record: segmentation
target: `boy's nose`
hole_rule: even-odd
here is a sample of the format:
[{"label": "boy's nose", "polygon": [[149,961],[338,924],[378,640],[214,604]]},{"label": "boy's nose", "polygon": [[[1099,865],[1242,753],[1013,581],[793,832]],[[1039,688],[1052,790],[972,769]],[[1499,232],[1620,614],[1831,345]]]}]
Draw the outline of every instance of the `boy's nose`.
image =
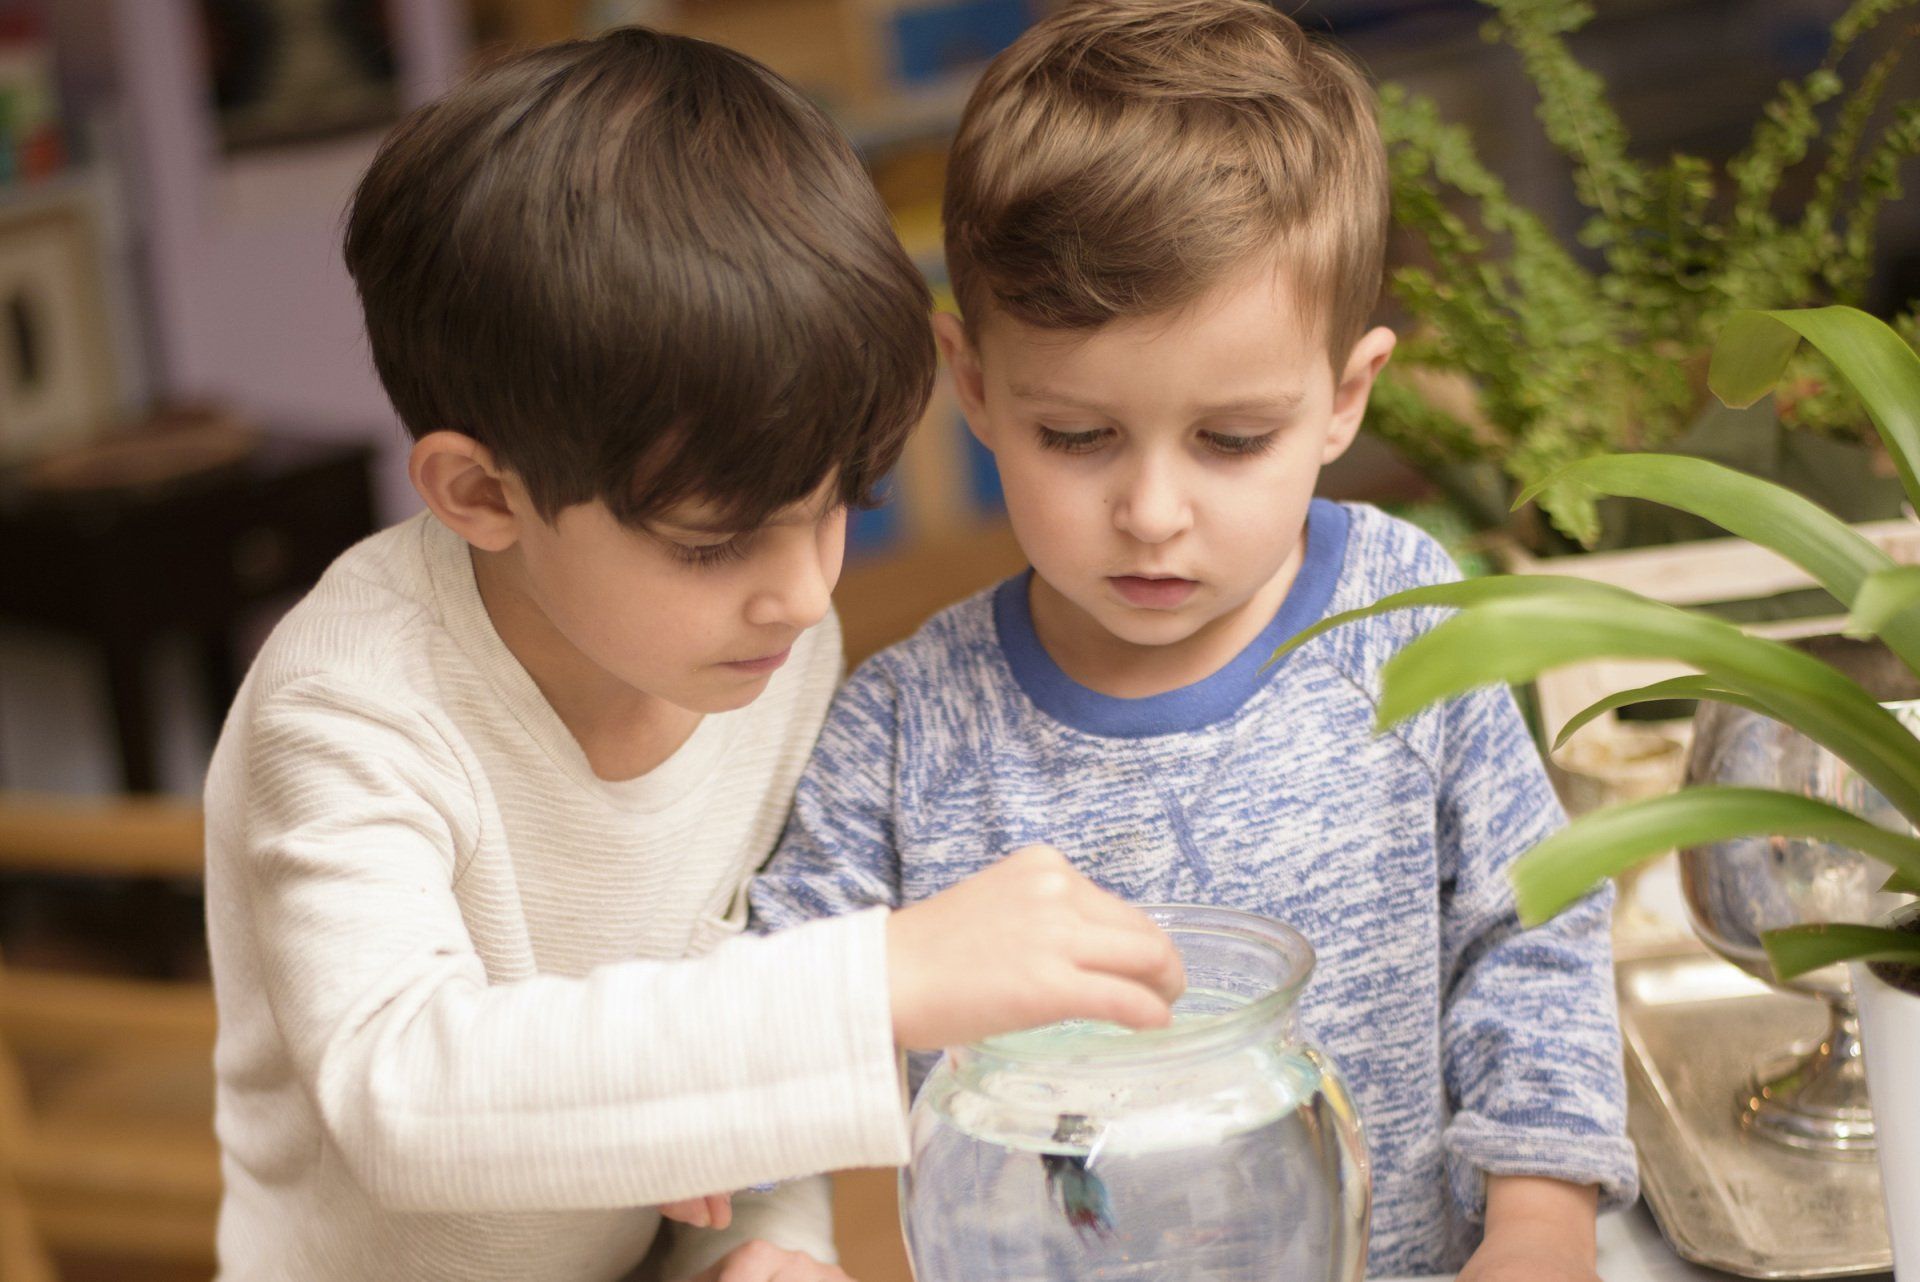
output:
[{"label": "boy's nose", "polygon": [[795,556],[785,558],[762,583],[748,604],[747,617],[751,624],[786,626],[801,630],[812,627],[824,617],[829,607],[832,585],[815,549],[809,549]]},{"label": "boy's nose", "polygon": [[1119,530],[1142,542],[1156,544],[1164,542],[1185,530],[1190,523],[1190,510],[1182,490],[1163,464],[1147,460],[1133,472],[1114,502],[1114,523]]}]

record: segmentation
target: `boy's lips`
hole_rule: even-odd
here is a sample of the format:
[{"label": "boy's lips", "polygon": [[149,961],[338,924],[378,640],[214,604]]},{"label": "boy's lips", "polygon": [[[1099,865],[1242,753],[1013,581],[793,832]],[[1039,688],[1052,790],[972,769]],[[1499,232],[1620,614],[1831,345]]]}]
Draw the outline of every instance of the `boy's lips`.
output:
[{"label": "boy's lips", "polygon": [[1136,607],[1152,609],[1172,609],[1184,604],[1198,587],[1197,581],[1176,577],[1123,575],[1109,577],[1108,581],[1123,600]]},{"label": "boy's lips", "polygon": [[743,674],[756,675],[768,673],[776,670],[785,664],[790,656],[791,645],[775,653],[751,659],[725,662],[722,666]]}]

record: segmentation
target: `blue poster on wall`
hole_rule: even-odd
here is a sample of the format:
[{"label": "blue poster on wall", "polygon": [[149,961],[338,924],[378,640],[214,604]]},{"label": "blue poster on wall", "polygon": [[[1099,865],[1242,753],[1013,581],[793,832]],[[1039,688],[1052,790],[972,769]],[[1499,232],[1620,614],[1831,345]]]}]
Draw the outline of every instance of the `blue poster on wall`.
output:
[{"label": "blue poster on wall", "polygon": [[895,74],[904,85],[916,85],[936,81],[949,74],[985,63],[1019,37],[1036,16],[1030,0],[953,0],[947,3],[918,4],[900,9],[891,19]]},{"label": "blue poster on wall", "polygon": [[956,417],[956,426],[963,438],[966,452],[969,496],[975,509],[983,514],[998,515],[1004,512],[1004,496],[994,457],[973,434],[963,418]]},{"label": "blue poster on wall", "polygon": [[902,500],[894,476],[890,475],[876,488],[880,503],[873,508],[856,508],[849,513],[847,529],[847,551],[850,556],[866,556],[887,551],[899,541],[902,533]]}]

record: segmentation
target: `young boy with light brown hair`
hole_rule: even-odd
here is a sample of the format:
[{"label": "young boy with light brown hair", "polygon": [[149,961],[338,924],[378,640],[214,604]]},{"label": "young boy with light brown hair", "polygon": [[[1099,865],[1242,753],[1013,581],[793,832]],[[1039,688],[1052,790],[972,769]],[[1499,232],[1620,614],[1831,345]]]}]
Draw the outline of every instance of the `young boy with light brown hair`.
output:
[{"label": "young boy with light brown hair", "polygon": [[[1375,509],[1314,499],[1319,470],[1351,445],[1395,335],[1369,323],[1382,283],[1388,176],[1369,86],[1350,63],[1257,0],[1076,0],[1037,25],[992,64],[968,105],[951,158],[945,207],[948,266],[963,315],[935,321],[971,429],[995,456],[1012,524],[1032,570],[939,615],[914,638],[864,664],[836,699],[778,852],[751,897],[762,928],[925,899],[1026,842],[1054,842],[1095,882],[1133,901],[1191,901],[1259,911],[1302,929],[1320,954],[1301,1019],[1347,1071],[1371,1147],[1374,1199],[1369,1270],[1390,1275],[1456,1270],[1477,1282],[1593,1282],[1596,1208],[1634,1198],[1604,895],[1542,928],[1521,930],[1504,874],[1511,861],[1563,821],[1534,746],[1507,690],[1482,690],[1374,733],[1381,665],[1436,617],[1397,612],[1322,635],[1270,665],[1276,647],[1323,617],[1456,572],[1437,544]],[[1125,1242],[1088,1239],[1088,1277]],[[1198,1246],[1168,1282],[1212,1276]]]},{"label": "young boy with light brown hair", "polygon": [[[829,594],[840,570],[847,507],[865,500],[923,409],[934,366],[927,294],[852,150],[814,106],[756,62],[698,41],[630,29],[528,53],[492,67],[397,126],[358,189],[345,243],[379,373],[413,440],[409,475],[429,510],[348,550],[263,647],[225,727],[207,783],[209,927],[219,1014],[217,1122],[225,1184],[218,1241],[223,1275],[238,1279],[647,1279],[665,1282],[838,1282],[823,1184],[802,1178],[726,1210],[702,1192],[906,1158],[897,1048],[927,1048],[1075,1014],[1160,1025],[1182,980],[1171,945],[1142,914],[1092,886],[1052,850],[1026,850],[915,908],[861,914],[771,940],[743,940],[746,883],[775,841],[843,664]],[[662,1233],[662,1208],[698,1228]]]}]

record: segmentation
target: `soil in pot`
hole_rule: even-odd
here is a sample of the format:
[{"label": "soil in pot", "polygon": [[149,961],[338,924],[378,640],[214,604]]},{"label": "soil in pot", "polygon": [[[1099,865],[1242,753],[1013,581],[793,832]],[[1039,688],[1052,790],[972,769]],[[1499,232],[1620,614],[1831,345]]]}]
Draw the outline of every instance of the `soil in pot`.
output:
[{"label": "soil in pot", "polygon": [[[1874,975],[1889,986],[1920,998],[1920,965],[1896,962],[1872,961],[1867,964]],[[1897,916],[1889,924],[1892,929],[1908,934],[1920,936],[1920,909],[1910,909]]]}]

